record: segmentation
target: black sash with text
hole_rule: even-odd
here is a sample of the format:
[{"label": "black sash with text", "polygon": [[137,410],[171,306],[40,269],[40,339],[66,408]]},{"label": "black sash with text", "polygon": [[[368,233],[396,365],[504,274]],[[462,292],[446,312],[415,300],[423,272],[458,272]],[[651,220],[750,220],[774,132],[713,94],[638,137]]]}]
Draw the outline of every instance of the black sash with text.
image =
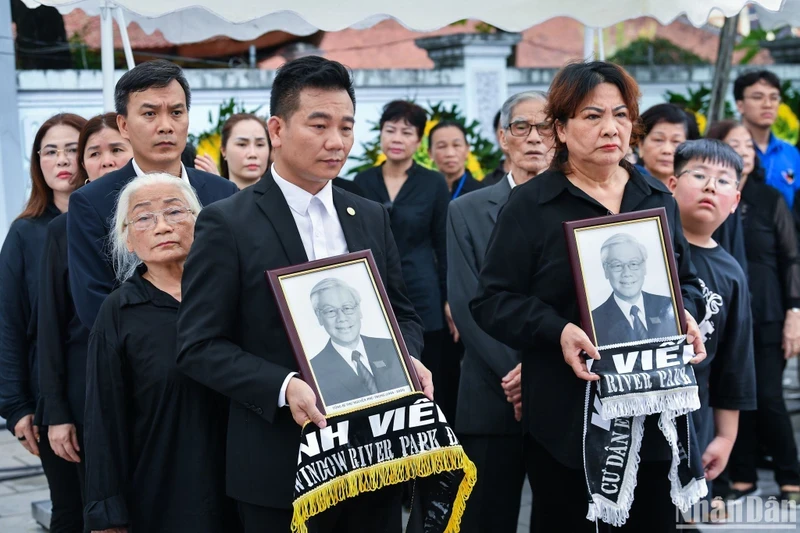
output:
[{"label": "black sash with text", "polygon": [[412,393],[374,407],[327,418],[327,426],[321,429],[310,423],[303,428],[295,480],[292,531],[307,532],[306,522],[312,517],[348,498],[410,480],[415,480],[415,495],[422,503],[424,531],[434,533],[457,532],[470,493],[476,481],[475,465],[468,459],[438,406],[420,393]]},{"label": "black sash with text", "polygon": [[694,356],[690,345],[685,344],[685,335],[671,338],[599,347],[601,359],[586,362],[591,372],[600,376],[600,381],[587,382],[584,428],[584,461],[589,497],[588,519],[593,521],[598,519],[618,527],[626,522],[632,504],[646,415],[659,415],[659,428],[671,449],[673,458],[669,475],[672,502],[684,511],[708,493],[699,453],[692,453],[688,414],[700,407],[694,370],[688,363]]}]

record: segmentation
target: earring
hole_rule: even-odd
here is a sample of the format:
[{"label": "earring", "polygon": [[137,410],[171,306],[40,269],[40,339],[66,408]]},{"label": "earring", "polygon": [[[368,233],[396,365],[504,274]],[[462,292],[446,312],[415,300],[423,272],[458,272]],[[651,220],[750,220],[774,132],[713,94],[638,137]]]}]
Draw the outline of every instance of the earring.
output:
[{"label": "earring", "polygon": [[88,184],[90,181],[87,177],[84,182],[84,185]]}]

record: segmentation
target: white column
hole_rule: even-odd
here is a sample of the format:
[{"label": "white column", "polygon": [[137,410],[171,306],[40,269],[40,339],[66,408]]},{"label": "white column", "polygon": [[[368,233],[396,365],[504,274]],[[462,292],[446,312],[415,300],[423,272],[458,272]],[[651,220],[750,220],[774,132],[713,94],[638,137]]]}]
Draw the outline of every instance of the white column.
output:
[{"label": "white column", "polygon": [[21,126],[18,112],[17,95],[17,84],[14,43],[11,28],[11,2],[0,2],[0,74],[0,122],[0,242],[4,239],[11,223],[21,211],[24,203],[27,178],[21,157]]},{"label": "white column", "polygon": [[584,25],[584,47],[583,56],[584,60],[589,61],[593,61],[595,58],[595,49],[594,40],[595,32],[594,28]]},{"label": "white column", "polygon": [[476,119],[480,124],[482,135],[488,139],[494,139],[493,118],[508,96],[507,83],[507,59],[511,55],[514,45],[522,38],[518,33],[502,33],[490,34],[458,34],[418,39],[415,43],[426,50],[437,68],[456,68],[460,67],[464,69],[464,83],[462,99],[462,107],[468,123]]},{"label": "white column", "polygon": [[104,112],[109,112],[114,111],[114,53],[113,30],[113,9],[106,0],[105,6],[101,8],[101,62],[103,78],[103,104]]}]

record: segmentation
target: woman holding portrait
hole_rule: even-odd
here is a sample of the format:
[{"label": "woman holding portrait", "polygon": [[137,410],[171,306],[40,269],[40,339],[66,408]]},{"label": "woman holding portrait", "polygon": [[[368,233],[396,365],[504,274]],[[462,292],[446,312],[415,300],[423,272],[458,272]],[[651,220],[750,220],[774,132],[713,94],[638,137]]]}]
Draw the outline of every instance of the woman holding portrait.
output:
[{"label": "woman holding portrait", "polygon": [[87,525],[93,531],[139,533],[230,533],[238,530],[238,521],[225,495],[224,460],[228,401],[176,371],[176,318],[180,301],[183,266],[193,240],[195,220],[201,205],[189,182],[161,173],[136,177],[119,194],[111,238],[115,269],[120,285],[104,302],[89,338],[85,424],[85,439],[87,502],[85,509]]},{"label": "woman holding portrait", "polygon": [[[525,458],[533,495],[534,531],[596,531],[595,524],[587,520],[586,482],[582,456],[583,424],[586,381],[600,378],[588,372],[583,352],[596,359],[600,354],[579,325],[580,317],[571,270],[562,222],[665,207],[687,316],[688,332],[699,361],[706,355],[693,314],[704,303],[698,280],[690,262],[688,242],[684,239],[676,203],[668,191],[651,177],[638,172],[625,158],[629,147],[638,140],[638,87],[632,77],[618,65],[602,62],[569,64],[556,75],[549,91],[546,115],[554,130],[555,152],[550,169],[517,188],[500,214],[480,276],[479,294],[470,306],[478,324],[499,341],[522,352],[522,399]],[[668,475],[672,454],[657,426],[657,416],[646,419],[634,502],[623,531],[671,531],[675,529],[675,508],[671,501]]]}]

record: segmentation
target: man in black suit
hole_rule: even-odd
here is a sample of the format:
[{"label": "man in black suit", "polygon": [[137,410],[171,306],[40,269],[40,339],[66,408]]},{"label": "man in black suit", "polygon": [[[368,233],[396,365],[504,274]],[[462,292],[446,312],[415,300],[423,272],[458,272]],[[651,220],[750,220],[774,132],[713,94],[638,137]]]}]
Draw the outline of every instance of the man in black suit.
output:
[{"label": "man in black suit", "polygon": [[115,273],[109,257],[107,240],[118,194],[125,185],[136,176],[151,172],[164,172],[190,182],[204,206],[238,192],[234,184],[220,177],[194,169],[186,169],[180,161],[187,141],[190,89],[180,67],[162,59],[139,64],[122,76],[115,87],[115,104],[120,134],[132,144],[133,158],[127,165],[73,192],[70,198],[67,221],[69,277],[77,313],[82,323],[91,330],[101,304],[114,287]]},{"label": "man in black suit", "polygon": [[[534,125],[545,122],[546,95],[535,90],[512,95],[502,106],[500,141],[510,165],[510,171],[504,174],[500,182],[456,199],[450,204],[447,220],[447,290],[449,307],[465,348],[465,353],[461,370],[455,427],[464,450],[477,467],[478,479],[465,512],[461,527],[462,533],[474,533],[516,531],[525,472],[522,428],[515,416],[515,405],[520,402],[520,352],[499,342],[480,329],[470,314],[469,303],[477,292],[479,277],[487,248],[499,214],[515,187],[527,182],[549,167],[552,156],[553,135],[542,135]],[[527,133],[521,125],[528,125]]]},{"label": "man in black suit", "polygon": [[403,387],[411,387],[399,360],[399,355],[392,340],[368,337],[360,334],[362,317],[359,292],[338,278],[326,278],[315,285],[310,294],[311,303],[320,324],[331,337],[325,347],[311,359],[311,366],[321,390],[322,399],[325,405],[329,406]]},{"label": "man in black suit", "polygon": [[[186,263],[182,283],[182,301],[178,319],[178,369],[231,399],[227,453],[227,491],[237,502],[246,533],[289,532],[291,519],[294,483],[301,426],[310,421],[323,428],[327,423],[316,407],[316,395],[297,373],[298,367],[265,271],[370,248],[410,354],[418,357],[422,347],[422,324],[406,294],[399,257],[385,207],[330,185],[340,171],[353,144],[355,97],[350,73],[342,64],[311,55],[287,63],[279,69],[271,89],[269,129],[274,161],[269,173],[254,185],[201,211],[197,221],[193,246]],[[395,485],[346,500],[311,520],[317,531],[401,532],[400,490]],[[426,394],[432,396],[431,374],[416,359],[414,363]]]},{"label": "man in black suit", "polygon": [[601,259],[605,276],[612,288],[612,293],[606,301],[592,311],[592,320],[598,346],[679,335],[679,330],[671,298],[643,292],[642,288],[646,274],[647,249],[631,235],[626,233],[618,233],[607,239],[601,247]]}]

